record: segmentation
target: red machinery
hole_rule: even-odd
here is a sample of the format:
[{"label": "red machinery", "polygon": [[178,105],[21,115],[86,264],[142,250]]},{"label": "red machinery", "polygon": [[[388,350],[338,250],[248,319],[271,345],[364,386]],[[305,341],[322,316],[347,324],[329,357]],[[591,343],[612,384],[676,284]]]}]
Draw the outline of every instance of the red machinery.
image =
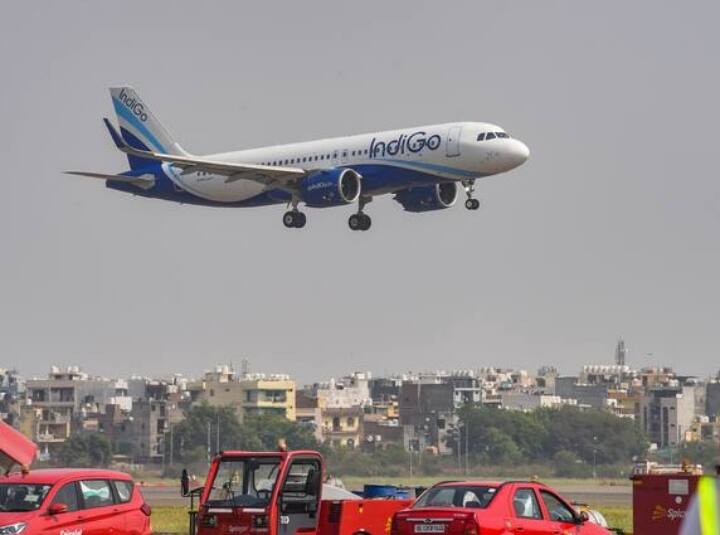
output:
[{"label": "red machinery", "polygon": [[0,467],[5,473],[9,473],[13,466],[17,464],[26,469],[31,465],[36,456],[37,450],[37,445],[10,426],[0,420]]},{"label": "red machinery", "polygon": [[224,451],[213,459],[204,486],[190,491],[188,473],[183,471],[182,486],[183,494],[191,497],[191,510],[195,497],[199,498],[198,509],[190,512],[190,535],[206,535],[240,533],[247,535],[352,535],[356,534],[385,535],[389,530],[391,517],[394,513],[410,504],[411,500],[374,500],[350,499],[322,499],[324,468],[323,458],[319,453],[311,451],[246,452],[242,451]]},{"label": "red machinery", "polygon": [[633,532],[637,534],[670,535],[677,535],[688,507],[697,485],[698,480],[702,473],[700,467],[684,465],[663,466],[650,463],[646,463],[636,467],[635,472],[631,478],[633,486]]}]

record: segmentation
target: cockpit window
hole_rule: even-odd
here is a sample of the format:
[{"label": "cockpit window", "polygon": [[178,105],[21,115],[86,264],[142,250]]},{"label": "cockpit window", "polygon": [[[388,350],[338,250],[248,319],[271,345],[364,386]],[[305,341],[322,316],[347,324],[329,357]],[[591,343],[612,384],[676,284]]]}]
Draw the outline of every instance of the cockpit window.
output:
[{"label": "cockpit window", "polygon": [[478,134],[477,138],[477,142],[499,138],[510,138],[509,134],[502,132],[484,132]]}]

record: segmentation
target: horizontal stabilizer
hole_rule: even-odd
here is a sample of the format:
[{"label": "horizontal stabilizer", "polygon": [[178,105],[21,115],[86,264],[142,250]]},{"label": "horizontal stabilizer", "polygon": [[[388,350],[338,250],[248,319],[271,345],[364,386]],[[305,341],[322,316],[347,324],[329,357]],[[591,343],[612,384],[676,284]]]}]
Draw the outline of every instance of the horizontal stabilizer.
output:
[{"label": "horizontal stabilizer", "polygon": [[65,174],[87,177],[126,183],[136,185],[142,188],[149,188],[153,186],[155,181],[154,176],[150,174],[137,177],[122,175],[90,172],[78,171],[65,171]]}]

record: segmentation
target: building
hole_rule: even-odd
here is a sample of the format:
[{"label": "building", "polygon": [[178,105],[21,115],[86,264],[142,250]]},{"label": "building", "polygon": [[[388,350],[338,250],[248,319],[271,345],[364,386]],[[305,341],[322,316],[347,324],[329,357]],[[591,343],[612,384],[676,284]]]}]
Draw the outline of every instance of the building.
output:
[{"label": "building", "polygon": [[641,428],[648,436],[650,441],[661,448],[675,447],[685,439],[685,434],[691,427],[695,419],[695,411],[694,386],[688,386],[672,385],[670,386],[659,386],[648,389],[640,401],[639,414]]},{"label": "building", "polygon": [[252,415],[273,414],[284,417],[292,421],[296,421],[295,394],[295,382],[287,375],[277,375],[251,374],[242,379],[240,383],[243,394],[242,407],[244,416]]},{"label": "building", "polygon": [[120,454],[129,456],[135,463],[161,463],[164,458],[164,442],[166,433],[169,429],[168,418],[167,401],[152,399],[139,399],[134,401],[130,414],[123,414],[118,418],[118,407],[114,406],[106,411],[106,422],[102,429],[114,445],[115,451]]},{"label": "building", "polygon": [[555,395],[559,396],[566,399],[573,399],[577,400],[578,405],[598,409],[603,409],[608,406],[609,392],[609,386],[607,383],[587,384],[580,384],[578,378],[569,376],[556,377],[555,386]]},{"label": "building", "polygon": [[354,372],[350,375],[337,380],[332,378],[327,382],[315,384],[306,388],[310,395],[318,400],[318,404],[320,408],[339,408],[368,407],[372,405],[373,401],[370,391],[370,381],[372,377],[371,372]]},{"label": "building", "polygon": [[19,426],[20,406],[20,401],[24,393],[24,383],[21,378],[15,370],[4,369],[0,368],[0,419],[12,426]]},{"label": "building", "polygon": [[126,410],[132,409],[132,400],[127,394],[127,383],[122,380],[99,378],[91,378],[76,367],[69,367],[63,370],[53,365],[47,379],[31,379],[26,382],[26,402],[28,406],[24,412],[32,421],[32,439],[38,444],[40,457],[45,458],[62,445],[76,429],[82,429],[84,418],[90,413],[96,413],[107,404],[118,405]]},{"label": "building", "polygon": [[356,448],[361,444],[363,437],[363,418],[364,414],[362,408],[358,407],[332,407],[322,409],[322,420],[321,429],[324,442],[334,447],[341,447]]},{"label": "building", "polygon": [[446,382],[429,383],[421,382],[406,382],[402,384],[399,405],[399,424],[406,427],[404,435],[407,448],[416,451],[421,451],[431,448],[441,454],[449,454],[453,452],[448,445],[448,433],[457,423],[457,417],[455,409],[455,396],[453,384]]},{"label": "building", "polygon": [[558,408],[564,405],[577,405],[577,400],[562,398],[560,396],[543,394],[541,392],[529,391],[506,391],[501,393],[502,408],[513,410],[532,411],[541,408]]},{"label": "building", "polygon": [[716,417],[720,415],[720,381],[716,380],[715,381],[707,383],[706,387],[705,410],[705,415],[712,417]]},{"label": "building", "polygon": [[212,406],[229,406],[234,408],[241,422],[247,415],[276,414],[293,421],[296,419],[295,404],[295,382],[286,375],[249,374],[238,377],[232,368],[226,365],[217,367],[212,371],[206,372],[203,380],[187,385],[193,403],[207,403]]}]

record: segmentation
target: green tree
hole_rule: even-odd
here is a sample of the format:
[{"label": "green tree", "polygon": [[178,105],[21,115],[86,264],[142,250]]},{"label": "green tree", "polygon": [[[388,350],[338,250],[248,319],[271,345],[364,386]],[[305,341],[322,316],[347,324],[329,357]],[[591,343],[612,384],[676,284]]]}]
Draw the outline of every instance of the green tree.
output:
[{"label": "green tree", "polygon": [[[189,409],[185,415],[185,420],[174,426],[172,435],[174,460],[187,464],[199,463],[207,459],[208,437],[212,454],[217,448],[217,439],[219,435],[219,449],[243,449],[243,433],[235,411],[232,407],[216,407],[203,403]],[[170,446],[169,435],[165,445],[166,458],[169,458]]]},{"label": "green tree", "polygon": [[109,441],[106,436],[98,433],[91,433],[87,432],[73,435],[62,445],[56,456],[55,461],[63,467],[79,467],[83,468],[94,467],[105,467],[110,463],[112,455],[112,449]]}]

